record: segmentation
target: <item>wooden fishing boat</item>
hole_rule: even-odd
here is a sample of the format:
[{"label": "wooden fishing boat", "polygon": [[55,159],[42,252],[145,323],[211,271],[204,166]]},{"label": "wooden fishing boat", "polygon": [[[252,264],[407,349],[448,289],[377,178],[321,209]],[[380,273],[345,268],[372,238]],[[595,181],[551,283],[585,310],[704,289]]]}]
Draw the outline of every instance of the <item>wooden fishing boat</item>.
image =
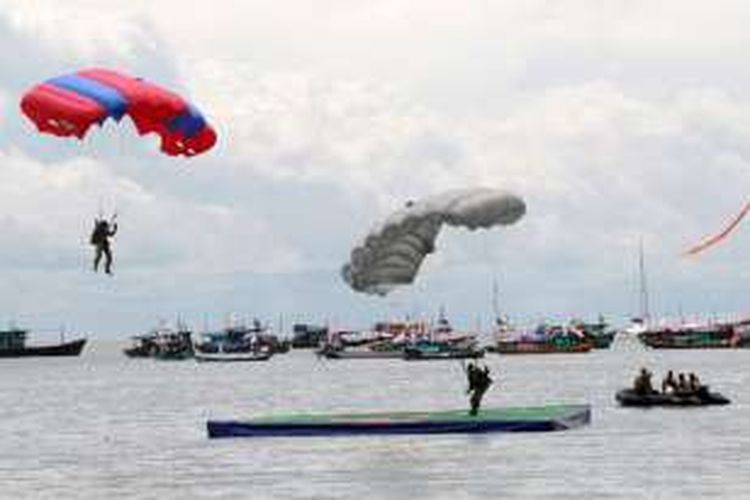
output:
[{"label": "wooden fishing boat", "polygon": [[715,349],[746,348],[750,347],[750,322],[744,321],[717,323],[710,323],[695,325],[680,325],[646,329],[638,334],[638,338],[648,347],[659,349]]},{"label": "wooden fishing boat", "polygon": [[608,349],[613,342],[616,335],[616,330],[610,329],[608,323],[601,316],[597,322],[588,322],[573,319],[570,323],[570,327],[574,328],[583,333],[585,341],[590,344],[593,349]]},{"label": "wooden fishing boat", "polygon": [[84,338],[71,341],[62,341],[58,344],[40,345],[26,345],[27,330],[12,328],[8,330],[0,331],[0,358],[32,357],[35,356],[78,356],[82,352],[87,340]]},{"label": "wooden fishing boat", "polygon": [[181,325],[177,330],[165,327],[160,328],[155,331],[155,344],[156,348],[152,355],[157,360],[176,361],[189,359],[193,357],[193,346],[191,338],[192,332]]},{"label": "wooden fishing boat", "polygon": [[244,437],[283,437],[361,435],[390,435],[513,432],[541,432],[571,429],[590,423],[591,414],[590,405],[577,405],[562,404],[534,407],[483,408],[476,416],[470,416],[467,410],[408,412],[390,412],[331,414],[298,414],[261,417],[248,420],[209,420],[206,425],[209,438]]},{"label": "wooden fishing boat", "polygon": [[563,353],[582,353],[589,352],[593,346],[579,326],[552,325],[542,324],[531,330],[521,330],[515,328],[501,318],[497,318],[494,334],[495,343],[491,351],[501,354],[540,354]]},{"label": "wooden fishing boat", "polygon": [[198,361],[266,361],[274,354],[288,352],[290,343],[281,340],[275,335],[271,334],[269,328],[264,326],[256,318],[251,326],[238,325],[234,326],[229,326],[218,332],[203,332],[193,346],[194,355]]},{"label": "wooden fishing boat", "polygon": [[308,324],[295,324],[293,327],[292,347],[296,349],[305,348],[315,349],[326,340],[329,330],[327,326],[314,325]]},{"label": "wooden fishing boat", "polygon": [[142,358],[155,357],[159,347],[156,341],[157,338],[155,332],[151,332],[143,335],[138,335],[131,337],[131,345],[123,349],[123,353],[130,358]]}]

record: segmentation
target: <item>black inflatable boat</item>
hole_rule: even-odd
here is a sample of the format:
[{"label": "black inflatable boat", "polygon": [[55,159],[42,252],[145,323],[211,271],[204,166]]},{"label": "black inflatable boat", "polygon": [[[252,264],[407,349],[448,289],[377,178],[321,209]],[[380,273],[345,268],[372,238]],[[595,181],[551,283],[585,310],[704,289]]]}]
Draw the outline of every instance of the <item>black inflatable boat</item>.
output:
[{"label": "black inflatable boat", "polygon": [[715,392],[711,392],[704,386],[697,392],[690,394],[665,394],[657,392],[653,392],[649,394],[642,394],[637,392],[632,389],[622,389],[616,393],[616,400],[623,406],[636,406],[640,407],[663,406],[693,406],[724,405],[729,404],[730,400],[719,393]]}]

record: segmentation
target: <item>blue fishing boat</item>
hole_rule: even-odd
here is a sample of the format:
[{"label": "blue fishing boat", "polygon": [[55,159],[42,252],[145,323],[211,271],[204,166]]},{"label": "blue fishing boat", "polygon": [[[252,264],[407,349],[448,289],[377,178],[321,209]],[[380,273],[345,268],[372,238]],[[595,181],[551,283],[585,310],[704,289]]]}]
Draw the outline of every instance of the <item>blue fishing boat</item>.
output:
[{"label": "blue fishing boat", "polygon": [[208,420],[207,425],[208,438],[247,437],[294,437],[317,436],[369,435],[447,434],[452,433],[535,432],[557,431],[571,429],[590,423],[591,414],[590,406],[561,404],[535,407],[482,408],[477,415],[472,416],[465,410],[409,412],[391,412],[332,414],[300,414],[269,416],[246,420]]},{"label": "blue fishing boat", "polygon": [[153,355],[154,358],[160,360],[183,360],[192,358],[194,353],[193,350],[191,336],[192,332],[181,325],[176,331],[169,328],[161,328],[156,333],[156,337],[155,344],[157,348]]},{"label": "blue fishing boat", "polygon": [[240,326],[230,326],[219,332],[206,332],[201,335],[200,341],[194,344],[195,358],[199,361],[227,362],[246,361],[267,361],[276,352],[280,345],[278,338],[270,333],[267,327],[262,326],[258,320],[254,320],[252,327]]}]

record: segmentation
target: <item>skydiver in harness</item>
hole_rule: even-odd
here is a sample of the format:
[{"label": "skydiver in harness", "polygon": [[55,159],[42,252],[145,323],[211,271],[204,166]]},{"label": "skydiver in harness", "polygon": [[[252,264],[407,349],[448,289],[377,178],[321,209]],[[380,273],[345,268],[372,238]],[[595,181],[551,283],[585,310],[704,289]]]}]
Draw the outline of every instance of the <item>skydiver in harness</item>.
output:
[{"label": "skydiver in harness", "polygon": [[103,254],[105,258],[105,263],[104,267],[107,274],[112,275],[111,269],[112,257],[109,238],[116,234],[118,227],[117,223],[115,222],[116,214],[108,221],[102,217],[95,219],[95,225],[90,238],[90,242],[95,248],[95,255],[93,268],[96,273]]},{"label": "skydiver in harness", "polygon": [[470,410],[469,415],[476,416],[480,407],[482,398],[484,394],[493,382],[489,369],[486,365],[481,369],[477,363],[470,362],[466,370],[468,385],[467,394],[470,394]]}]

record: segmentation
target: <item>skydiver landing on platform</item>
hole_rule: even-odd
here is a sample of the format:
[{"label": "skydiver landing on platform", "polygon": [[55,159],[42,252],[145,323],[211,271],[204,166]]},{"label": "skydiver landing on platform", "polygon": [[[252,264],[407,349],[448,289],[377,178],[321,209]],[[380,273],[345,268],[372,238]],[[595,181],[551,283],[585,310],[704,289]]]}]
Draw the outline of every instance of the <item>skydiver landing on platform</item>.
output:
[{"label": "skydiver landing on platform", "polygon": [[469,386],[466,392],[470,395],[470,410],[469,415],[476,416],[480,407],[482,398],[484,394],[493,382],[489,369],[486,365],[481,369],[477,363],[470,362],[466,370],[466,374]]},{"label": "skydiver landing on platform", "polygon": [[114,214],[110,222],[103,218],[95,218],[95,225],[90,238],[90,242],[95,248],[95,255],[93,268],[96,273],[102,256],[106,257],[104,267],[107,274],[112,275],[111,269],[112,261],[112,255],[109,238],[116,234],[118,227],[115,221],[116,216]]}]

